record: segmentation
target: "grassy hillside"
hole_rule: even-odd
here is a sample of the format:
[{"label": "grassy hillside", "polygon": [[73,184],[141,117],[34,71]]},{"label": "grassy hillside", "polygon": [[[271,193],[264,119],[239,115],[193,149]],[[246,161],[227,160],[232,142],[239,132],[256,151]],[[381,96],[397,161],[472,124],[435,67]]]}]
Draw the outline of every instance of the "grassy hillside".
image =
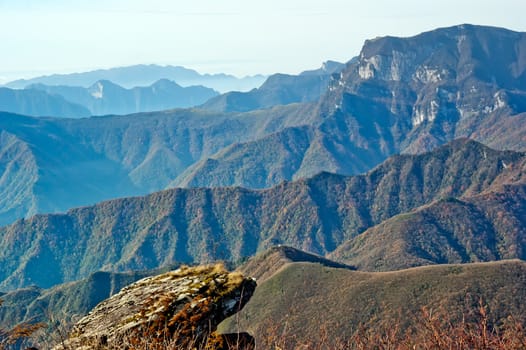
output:
[{"label": "grassy hillside", "polygon": [[[46,326],[43,332],[47,341],[63,332],[73,323],[85,315],[99,303],[115,294],[125,286],[147,276],[152,276],[178,267],[174,265],[169,268],[136,272],[115,273],[105,272],[97,272],[84,279],[59,285],[48,289],[42,289],[34,286],[16,290],[8,293],[0,293],[0,328],[8,329],[23,322],[28,322],[32,323],[43,322]],[[326,266],[350,268],[344,265],[287,246],[279,246],[270,249],[249,260],[240,266],[240,270],[244,276],[256,277],[259,283],[275,274],[282,267],[291,262],[316,262]]]},{"label": "grassy hillside", "polygon": [[[526,296],[526,262],[517,260],[483,263],[437,265],[390,272],[370,272],[356,271],[317,256],[286,247],[274,247],[243,264],[241,270],[259,276],[255,293],[243,310],[220,325],[219,332],[247,332],[254,335],[258,348],[296,349],[300,345],[307,349],[331,348],[338,349],[372,349],[374,344],[390,343],[411,348],[408,344],[420,344],[419,349],[425,349],[423,342],[437,346],[432,334],[438,335],[443,343],[465,337],[464,341],[484,340],[481,326],[487,327],[487,340],[521,341],[520,328],[526,324],[524,300]],[[45,291],[32,287],[1,295],[3,302],[0,308],[1,329],[22,320],[43,321],[49,327],[38,331],[41,344],[49,344],[52,333],[60,323],[78,319],[101,301],[116,293],[124,286],[152,272],[115,274],[99,272],[82,281],[61,285]],[[499,347],[495,343],[491,349],[520,349],[520,346]],[[484,349],[465,343],[463,349]]]},{"label": "grassy hillside", "polygon": [[422,306],[434,313],[441,313],[442,319],[457,322],[464,317],[468,320],[476,315],[468,313],[476,310],[481,297],[489,313],[490,323],[494,325],[511,314],[522,322],[526,321],[523,301],[526,296],[526,262],[516,261],[422,267],[394,272],[371,273],[334,268],[314,263],[289,263],[270,278],[258,284],[255,294],[242,311],[222,324],[220,330],[225,332],[246,331],[255,336],[257,343],[265,348],[265,344],[279,344],[284,348],[292,349],[302,344],[314,343],[310,348],[317,348],[316,344],[327,346],[336,342],[349,340],[358,330],[363,328],[377,330],[400,327],[402,329],[423,324],[420,314]]},{"label": "grassy hillside", "polygon": [[271,247],[271,248],[252,257],[237,268],[243,275],[253,277],[260,283],[270,278],[282,268],[290,263],[299,262],[305,262],[316,263],[324,266],[354,270],[354,267],[329,260],[321,256],[302,251],[288,246],[280,246]]}]

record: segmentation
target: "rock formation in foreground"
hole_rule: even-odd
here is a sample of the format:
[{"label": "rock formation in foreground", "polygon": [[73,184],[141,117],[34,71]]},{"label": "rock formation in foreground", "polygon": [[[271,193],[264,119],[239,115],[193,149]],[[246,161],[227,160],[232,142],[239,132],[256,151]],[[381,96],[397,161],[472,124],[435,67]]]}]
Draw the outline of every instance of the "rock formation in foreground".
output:
[{"label": "rock formation in foreground", "polygon": [[228,273],[221,264],[212,266],[186,267],[156,276],[143,279],[125,288],[117,294],[101,303],[75,325],[66,343],[55,349],[110,349],[114,348],[127,349],[143,348],[147,344],[148,349],[163,349],[167,348],[182,349],[196,348],[217,349],[228,349],[228,345],[224,343],[233,338],[238,339],[243,342],[253,343],[253,339],[248,334],[232,335],[220,335],[213,333],[221,321],[239,311],[251,297],[257,285],[253,279],[244,277],[239,273]]}]

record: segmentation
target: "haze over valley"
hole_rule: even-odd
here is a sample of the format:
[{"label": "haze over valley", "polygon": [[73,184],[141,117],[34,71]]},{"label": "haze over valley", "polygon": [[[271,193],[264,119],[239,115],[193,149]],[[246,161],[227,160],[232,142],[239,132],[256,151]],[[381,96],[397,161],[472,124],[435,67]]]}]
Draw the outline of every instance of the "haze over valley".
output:
[{"label": "haze over valley", "polygon": [[[435,7],[435,27],[419,30],[424,13],[404,0],[397,9],[386,3],[369,17],[376,31],[383,30],[379,18],[411,23],[412,33],[400,35],[406,24],[385,35],[371,35],[357,49],[347,27],[371,28],[342,2],[266,5],[196,4],[176,8],[162,0],[149,12],[139,0],[127,3],[126,12],[119,2],[62,4],[57,0],[46,6],[29,1],[24,5],[0,4],[10,15],[36,19],[37,12],[65,23],[99,17],[98,34],[112,14],[117,28],[106,33],[108,43],[121,30],[123,56],[100,40],[89,65],[75,53],[56,48],[56,61],[65,68],[53,71],[46,51],[42,51],[42,71],[15,75],[13,58],[5,57],[0,90],[0,349],[120,349],[321,349],[377,349],[387,342],[397,349],[521,349],[525,342],[526,232],[526,28],[511,25],[523,5],[506,0],[493,10],[496,23],[514,8],[505,25],[457,23],[446,25],[446,13]],[[337,42],[344,55],[328,48],[324,56],[308,67],[317,54],[305,54],[304,45],[321,52]],[[244,47],[222,72],[219,67],[237,42]],[[41,33],[54,33],[57,44],[69,37],[51,22]],[[288,44],[266,43],[257,26],[266,17],[268,41],[282,40]],[[12,33],[42,48],[37,33]],[[19,70],[27,72],[32,58],[19,51]],[[73,58],[87,69],[68,70],[64,62]],[[146,36],[131,28],[128,21],[140,19]],[[284,62],[269,71],[270,52]],[[76,32],[79,43],[93,43],[83,32]],[[99,63],[101,49],[108,49],[107,65]],[[178,28],[193,23],[184,40]],[[214,69],[205,70],[204,60],[215,63]],[[459,3],[457,16],[468,16]],[[196,56],[186,51],[192,41]],[[124,59],[132,52],[138,61]]]}]

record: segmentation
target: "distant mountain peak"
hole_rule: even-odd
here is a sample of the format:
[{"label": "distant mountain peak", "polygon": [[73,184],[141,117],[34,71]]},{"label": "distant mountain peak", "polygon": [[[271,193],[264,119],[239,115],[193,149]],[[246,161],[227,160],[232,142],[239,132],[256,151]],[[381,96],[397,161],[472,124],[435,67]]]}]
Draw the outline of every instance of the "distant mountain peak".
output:
[{"label": "distant mountain peak", "polygon": [[177,87],[181,88],[181,86],[174,81],[169,79],[164,78],[158,80],[151,85],[152,88],[164,88],[171,87],[169,88]]},{"label": "distant mountain peak", "polygon": [[344,66],[344,64],[340,62],[329,60],[322,63],[322,70],[326,71],[328,74],[332,74],[333,73],[337,70],[342,69]]},{"label": "distant mountain peak", "polygon": [[[394,72],[389,80],[402,80],[409,82],[411,77],[404,74],[404,69],[409,71],[420,66],[426,66],[431,68],[444,67],[451,69],[458,68],[450,65],[460,61],[473,59],[491,62],[502,60],[513,61],[513,51],[502,56],[504,45],[514,45],[517,38],[526,34],[500,28],[463,24],[457,26],[435,29],[407,38],[388,36],[376,38],[365,42],[360,55],[361,64],[359,68],[361,77],[365,80],[374,76],[384,79],[388,76],[381,72],[386,71]],[[396,61],[390,66],[391,60],[395,60],[399,56],[407,62]],[[495,69],[497,66],[490,66],[485,69]],[[499,52],[502,57],[496,57],[495,52]]]},{"label": "distant mountain peak", "polygon": [[344,65],[346,64],[335,61],[328,60],[328,61],[323,62],[321,68],[320,68],[313,70],[308,70],[301,73],[299,74],[302,75],[330,75],[335,73],[339,73],[346,66]]},{"label": "distant mountain peak", "polygon": [[264,109],[280,105],[309,102],[317,101],[326,91],[332,79],[331,75],[336,72],[340,72],[346,65],[333,61],[328,61],[323,64],[322,68],[303,72],[298,75],[294,75],[279,73],[274,74],[268,77],[260,87],[247,92],[231,92],[216,97],[206,102],[201,108],[214,111],[229,112],[245,112],[258,109]]},{"label": "distant mountain peak", "polygon": [[202,104],[209,99],[218,95],[218,91],[202,86],[196,86],[182,87],[169,79],[161,79],[148,86],[141,86],[128,89],[107,79],[100,79],[88,87],[58,85],[58,86],[45,85],[41,83],[30,85],[28,89],[23,89],[19,91],[35,90],[42,94],[47,94],[61,97],[67,101],[85,107],[87,115],[118,115],[165,110],[176,108],[187,108]]},{"label": "distant mountain peak", "polygon": [[101,69],[91,71],[67,74],[55,74],[36,77],[28,79],[22,79],[9,82],[5,84],[7,87],[20,89],[36,83],[41,83],[50,86],[76,86],[86,88],[101,80],[109,80],[125,88],[131,88],[141,86],[150,86],[160,79],[166,79],[171,80],[182,86],[190,86],[201,85],[221,92],[234,91],[248,91],[261,85],[267,77],[260,75],[249,76],[242,78],[238,78],[232,75],[220,73],[216,74],[201,74],[194,70],[179,66],[148,64],[140,64],[138,65]]},{"label": "distant mountain peak", "polygon": [[265,251],[258,254],[249,259],[246,263],[242,265],[239,269],[243,274],[252,276],[259,281],[263,281],[271,276],[284,266],[291,263],[316,263],[324,266],[336,268],[341,268],[353,270],[354,267],[333,261],[312,253],[309,253],[293,247],[285,245],[278,245],[270,248]]}]

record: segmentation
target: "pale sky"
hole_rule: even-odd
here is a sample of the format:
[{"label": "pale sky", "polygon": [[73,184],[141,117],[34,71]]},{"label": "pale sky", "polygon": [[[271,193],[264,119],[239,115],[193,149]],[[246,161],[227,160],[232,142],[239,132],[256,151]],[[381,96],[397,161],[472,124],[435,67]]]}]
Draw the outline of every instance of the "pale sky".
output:
[{"label": "pale sky", "polygon": [[503,27],[518,31],[526,31],[526,0],[361,0],[95,0],[0,0],[0,83],[17,78],[54,73],[63,73],[136,64],[180,65],[206,73],[224,72],[240,76],[259,73],[268,74],[279,72],[294,74],[304,70],[318,68],[322,62],[330,59],[344,62],[358,54],[365,39],[386,35],[410,36],[439,27],[468,23]]}]

